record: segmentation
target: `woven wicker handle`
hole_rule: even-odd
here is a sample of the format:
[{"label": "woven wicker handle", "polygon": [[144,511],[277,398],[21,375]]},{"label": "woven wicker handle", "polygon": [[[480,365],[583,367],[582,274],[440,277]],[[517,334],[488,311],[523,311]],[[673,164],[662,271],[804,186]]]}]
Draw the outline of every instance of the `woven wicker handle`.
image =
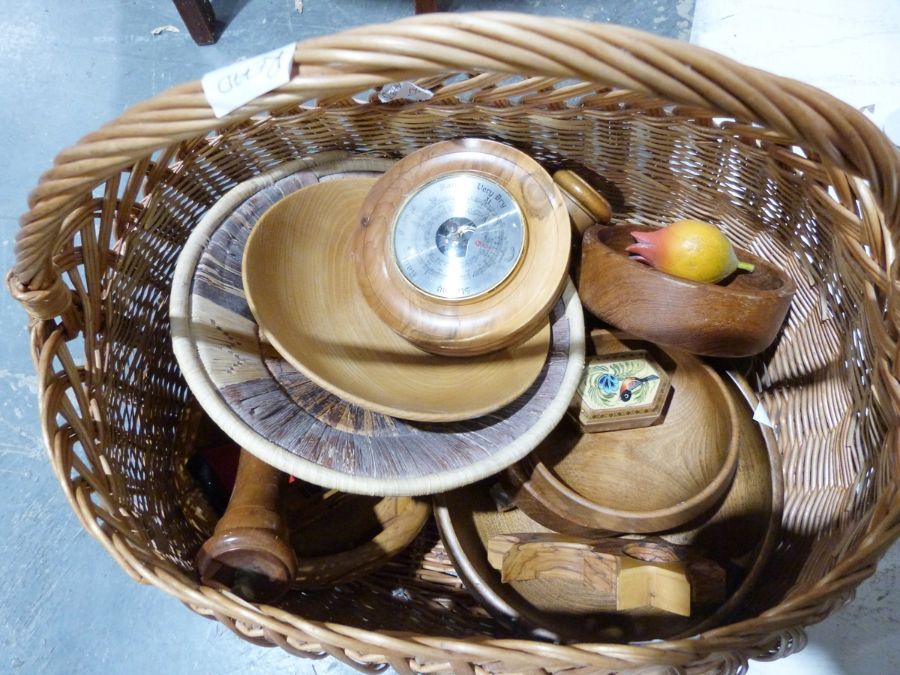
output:
[{"label": "woven wicker handle", "polygon": [[391,82],[455,72],[490,72],[554,78],[569,78],[654,94],[672,102],[696,106],[778,131],[820,154],[834,166],[869,180],[893,233],[894,245],[900,244],[900,154],[887,138],[857,110],[812,87],[747,67],[705,49],[631,29],[579,21],[507,13],[424,14],[384,25],[359,28],[299,43],[295,53],[295,76],[289,84],[248,104],[223,119],[215,118],[204,97],[198,81],[179,86],[136,106],[56,157],[54,167],[43,175],[29,198],[30,209],[22,218],[16,241],[16,263],[9,287],[35,318],[51,318],[69,307],[70,297],[51,261],[64,218],[87,192],[119,171],[149,156],[152,152],[274,108],[326,97],[345,96]]}]

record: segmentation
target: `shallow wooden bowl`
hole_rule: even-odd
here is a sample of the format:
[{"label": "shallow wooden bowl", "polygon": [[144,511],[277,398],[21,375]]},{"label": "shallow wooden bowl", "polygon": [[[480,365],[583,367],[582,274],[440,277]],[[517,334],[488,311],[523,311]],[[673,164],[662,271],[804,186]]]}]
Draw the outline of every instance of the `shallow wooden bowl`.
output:
[{"label": "shallow wooden bowl", "polygon": [[422,495],[455,488],[499,472],[528,453],[559,423],[575,391],[584,361],[584,322],[582,308],[571,283],[550,314],[550,349],[537,378],[519,398],[500,409],[477,419],[444,423],[413,423],[367,410],[343,400],[324,389],[293,367],[265,340],[249,308],[239,273],[247,240],[261,213],[283,198],[310,184],[382,172],[389,161],[356,156],[335,158],[332,154],[320,159],[295,161],[234,188],[205,215],[189,238],[175,268],[170,311],[174,351],[188,385],[215,423],[246,450],[283,471],[315,484],[347,492],[375,495]]},{"label": "shallow wooden bowl", "polygon": [[740,377],[729,374],[728,395],[739,409],[740,463],[728,493],[704,518],[662,534],[662,538],[674,544],[689,545],[698,553],[722,566],[727,572],[726,602],[694,607],[690,617],[634,611],[614,611],[610,598],[574,582],[542,579],[503,583],[500,572],[488,563],[487,543],[497,534],[551,531],[518,509],[500,511],[489,493],[492,484],[487,481],[436,497],[435,514],[444,544],[467,588],[493,615],[534,638],[564,641],[630,641],[689,636],[724,623],[756,584],[778,538],[783,502],[783,481],[779,450],[771,431],[752,420],[756,399]]},{"label": "shallow wooden bowl", "polygon": [[465,359],[436,355],[419,349],[390,328],[371,308],[358,284],[351,255],[359,211],[376,180],[369,178],[349,178],[310,185],[283,199],[266,211],[250,234],[243,260],[243,284],[252,312],[274,346],[286,360],[320,386],[347,401],[376,412],[414,421],[445,422],[476,418],[498,409],[519,397],[537,379],[548,353],[550,326],[545,315],[540,329],[517,346]]},{"label": "shallow wooden bowl", "polygon": [[745,250],[737,249],[739,259],[756,265],[753,272],[735,274],[719,284],[705,284],[674,277],[630,258],[625,248],[634,242],[629,232],[652,229],[638,226],[623,225],[614,227],[594,226],[584,234],[578,285],[580,296],[586,309],[615,327],[655,343],[679,348],[695,354],[720,357],[741,357],[760,353],[774,341],[789,309],[796,285],[783,271]]},{"label": "shallow wooden bowl", "polygon": [[[515,502],[535,520],[554,530],[574,534],[659,532],[684,524],[710,508],[727,490],[734,475],[740,443],[735,402],[719,374],[694,356],[678,350],[658,351],[656,360],[669,373],[672,391],[661,421],[653,426],[585,434],[574,420],[566,418],[532,454],[508,469],[507,475],[513,489]],[[592,336],[597,354],[629,348],[653,348],[647,343],[621,342],[606,331],[595,331]]]}]

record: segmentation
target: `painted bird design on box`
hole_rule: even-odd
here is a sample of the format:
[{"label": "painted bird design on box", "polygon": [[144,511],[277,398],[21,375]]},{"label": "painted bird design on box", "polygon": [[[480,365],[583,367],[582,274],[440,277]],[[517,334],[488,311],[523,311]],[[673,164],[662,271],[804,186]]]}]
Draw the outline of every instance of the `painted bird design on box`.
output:
[{"label": "painted bird design on box", "polygon": [[616,375],[612,373],[605,373],[598,378],[597,382],[598,386],[603,393],[607,395],[611,395],[617,393],[620,400],[624,402],[628,402],[636,391],[646,383],[660,378],[657,375],[653,374],[642,377],[631,376],[621,379]]}]

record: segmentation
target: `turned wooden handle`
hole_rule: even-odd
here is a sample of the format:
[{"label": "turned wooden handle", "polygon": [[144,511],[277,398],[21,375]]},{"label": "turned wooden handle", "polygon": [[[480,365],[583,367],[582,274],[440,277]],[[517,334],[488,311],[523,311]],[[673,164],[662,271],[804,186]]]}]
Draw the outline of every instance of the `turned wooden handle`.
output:
[{"label": "turned wooden handle", "polygon": [[578,174],[571,170],[563,169],[555,172],[552,177],[562,192],[572,224],[578,235],[582,235],[590,227],[598,222],[605,224],[610,221],[612,213],[611,207],[607,200],[593,187]]},{"label": "turned wooden handle", "polygon": [[226,512],[218,522],[213,534],[202,546],[197,556],[197,565],[201,580],[206,585],[229,589],[253,602],[271,602],[288,590],[295,576],[297,564],[295,554],[290,544],[288,529],[282,515],[282,494],[287,484],[287,475],[242,449],[234,487]]}]

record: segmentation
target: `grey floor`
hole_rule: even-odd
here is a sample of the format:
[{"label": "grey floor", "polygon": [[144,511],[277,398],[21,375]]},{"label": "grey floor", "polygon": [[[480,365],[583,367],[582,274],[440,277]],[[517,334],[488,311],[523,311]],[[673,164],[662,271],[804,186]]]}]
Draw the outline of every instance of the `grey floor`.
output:
[{"label": "grey floor", "polygon": [[[0,673],[193,673],[346,672],[346,667],[329,659],[312,662],[246,644],[215,623],[198,617],[161,591],[133,583],[76,522],[48,466],[39,424],[34,371],[29,358],[25,313],[4,292],[0,296],[0,323],[7,334],[0,351]],[[192,43],[169,0],[94,0],[89,2],[0,0],[0,147],[7,149],[0,185],[0,269],[9,269],[14,263],[13,241],[27,193],[58,152],[129,106],[181,81],[196,79],[211,69],[304,37],[335,31],[350,25],[383,21],[412,13],[412,0],[304,0],[302,14],[295,12],[293,0],[213,0],[228,25],[217,45],[199,48]],[[751,672],[838,673],[865,675],[898,672],[900,649],[895,638],[900,617],[896,579],[900,565],[900,550],[896,547],[884,559],[875,578],[863,584],[853,605],[810,630],[811,648],[781,665],[753,665]],[[691,0],[658,0],[654,2],[473,0],[441,3],[441,8],[453,11],[493,8],[575,16],[630,25],[670,36],[689,38],[694,4]],[[151,35],[154,27],[173,24],[182,31]]]}]

